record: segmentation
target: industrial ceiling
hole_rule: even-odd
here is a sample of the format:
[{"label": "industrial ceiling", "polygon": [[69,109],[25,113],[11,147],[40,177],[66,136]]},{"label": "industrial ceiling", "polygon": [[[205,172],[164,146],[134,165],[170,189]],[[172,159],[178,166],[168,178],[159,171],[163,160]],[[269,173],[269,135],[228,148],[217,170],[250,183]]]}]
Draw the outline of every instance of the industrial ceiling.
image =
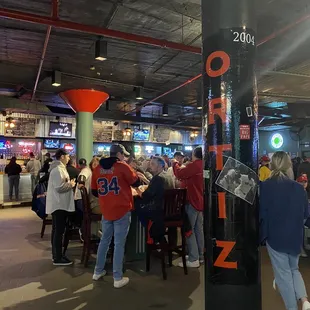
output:
[{"label": "industrial ceiling", "polygon": [[[0,4],[0,109],[26,111],[30,113],[54,113],[60,115],[72,114],[69,108],[57,94],[63,90],[75,88],[87,88],[105,91],[111,95],[108,105],[103,105],[94,117],[135,122],[148,122],[187,127],[201,127],[201,111],[196,108],[197,100],[201,100],[201,8],[199,0],[151,0],[2,0]],[[259,103],[260,125],[262,129],[285,128],[292,126],[307,126],[307,115],[295,117],[289,112],[288,105],[295,104],[297,108],[310,101],[310,62],[309,58],[310,38],[310,5],[308,0],[257,0],[257,19],[258,23],[257,36],[257,73],[259,92]],[[107,61],[95,61],[95,46],[98,38],[107,43]],[[57,87],[51,86],[52,75],[55,70],[61,72],[61,86]],[[143,100],[137,100],[133,89],[140,87],[143,91]],[[169,117],[162,117],[162,104],[169,105]]]}]

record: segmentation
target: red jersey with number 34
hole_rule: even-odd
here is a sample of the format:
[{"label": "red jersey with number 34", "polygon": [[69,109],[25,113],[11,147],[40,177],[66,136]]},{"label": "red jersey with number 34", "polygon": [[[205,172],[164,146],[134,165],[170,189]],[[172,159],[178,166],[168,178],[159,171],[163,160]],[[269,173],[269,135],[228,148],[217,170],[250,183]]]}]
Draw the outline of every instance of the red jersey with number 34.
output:
[{"label": "red jersey with number 34", "polygon": [[[132,170],[130,166],[123,162],[117,161],[113,158],[109,158],[105,159],[101,159],[99,164],[92,173],[92,190],[96,190],[98,193],[98,197],[101,211],[105,219],[112,221],[120,219],[128,212],[132,210],[133,206],[133,199],[131,187],[138,179],[136,173]],[[112,166],[108,164],[114,159],[115,161]]]}]

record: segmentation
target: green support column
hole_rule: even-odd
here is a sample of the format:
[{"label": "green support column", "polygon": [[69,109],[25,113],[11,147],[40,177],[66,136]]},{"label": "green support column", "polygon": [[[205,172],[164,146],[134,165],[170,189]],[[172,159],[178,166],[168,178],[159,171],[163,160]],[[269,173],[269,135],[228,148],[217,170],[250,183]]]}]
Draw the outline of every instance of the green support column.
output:
[{"label": "green support column", "polygon": [[81,157],[86,159],[88,163],[90,162],[93,156],[93,114],[89,112],[77,112],[76,117],[76,141],[77,159],[78,161]]},{"label": "green support column", "polygon": [[62,99],[69,105],[76,114],[76,141],[77,161],[81,158],[85,158],[89,164],[93,156],[93,115],[100,107],[109,97],[107,93],[91,89],[71,89],[73,90],[68,90],[59,94]]}]

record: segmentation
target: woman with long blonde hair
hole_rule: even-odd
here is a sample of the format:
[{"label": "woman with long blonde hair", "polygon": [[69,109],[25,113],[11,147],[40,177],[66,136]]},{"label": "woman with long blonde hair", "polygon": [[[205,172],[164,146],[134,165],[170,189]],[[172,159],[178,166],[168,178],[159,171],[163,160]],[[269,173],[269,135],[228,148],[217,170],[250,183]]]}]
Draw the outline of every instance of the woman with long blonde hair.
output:
[{"label": "woman with long blonde hair", "polygon": [[284,301],[287,310],[297,310],[299,301],[302,306],[302,310],[310,310],[310,304],[308,301],[304,282],[299,270],[298,264],[303,242],[303,237],[304,221],[308,216],[308,204],[307,195],[302,186],[293,180],[294,178],[291,159],[285,152],[277,152],[272,156],[270,178],[261,183],[260,194],[260,209],[261,235],[262,241],[266,243],[267,248],[271,261],[275,277],[275,282]]}]

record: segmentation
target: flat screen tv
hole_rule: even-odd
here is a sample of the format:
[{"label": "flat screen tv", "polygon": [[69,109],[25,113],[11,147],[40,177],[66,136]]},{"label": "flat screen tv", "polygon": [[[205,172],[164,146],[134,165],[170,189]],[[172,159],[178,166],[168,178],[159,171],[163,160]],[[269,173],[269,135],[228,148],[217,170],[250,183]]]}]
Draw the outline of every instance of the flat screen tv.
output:
[{"label": "flat screen tv", "polygon": [[49,136],[66,137],[71,137],[72,135],[72,124],[68,123],[58,122],[50,122],[49,135]]},{"label": "flat screen tv", "polygon": [[149,130],[144,129],[142,130],[135,129],[133,133],[133,140],[136,141],[149,141],[149,134],[150,136]]},{"label": "flat screen tv", "polygon": [[60,147],[60,140],[58,139],[45,139],[44,142],[44,148],[49,149],[59,149]]}]

